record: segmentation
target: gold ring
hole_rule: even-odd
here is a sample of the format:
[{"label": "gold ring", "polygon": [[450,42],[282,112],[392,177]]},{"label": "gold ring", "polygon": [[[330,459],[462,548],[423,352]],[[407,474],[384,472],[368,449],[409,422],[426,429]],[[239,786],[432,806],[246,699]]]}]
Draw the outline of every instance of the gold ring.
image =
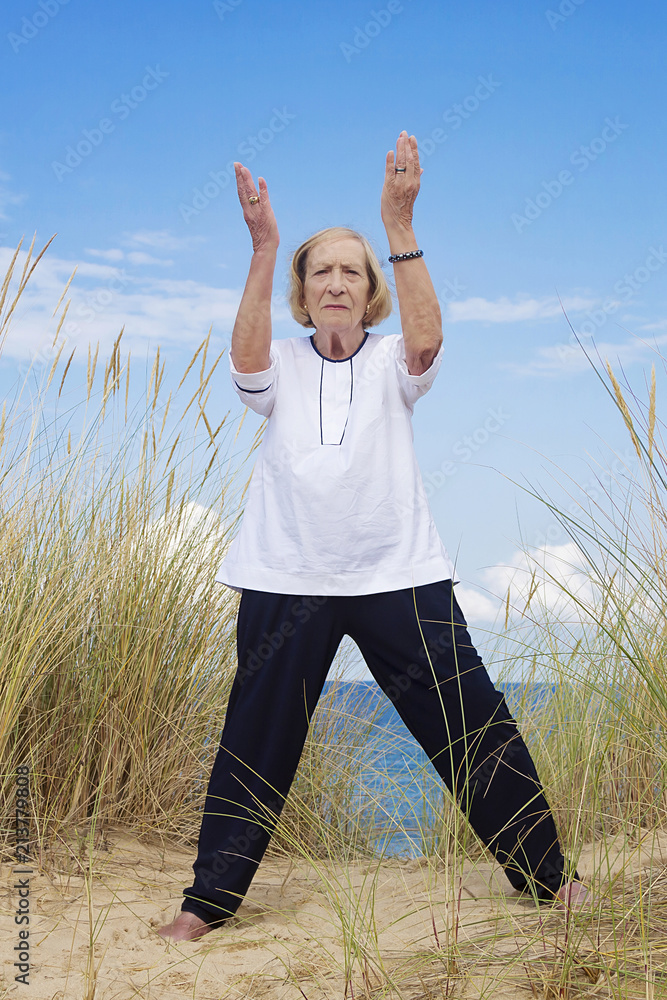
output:
[{"label": "gold ring", "polygon": [[253,205],[259,203],[260,199],[258,195],[252,195],[254,196],[249,196],[249,203]]}]

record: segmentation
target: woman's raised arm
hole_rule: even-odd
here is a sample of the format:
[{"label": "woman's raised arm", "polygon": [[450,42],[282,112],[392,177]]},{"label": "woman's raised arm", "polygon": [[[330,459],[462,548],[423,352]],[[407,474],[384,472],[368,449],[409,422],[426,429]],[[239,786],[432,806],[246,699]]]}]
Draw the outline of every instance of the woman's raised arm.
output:
[{"label": "woman's raised arm", "polygon": [[[439,303],[426,265],[420,256],[397,261],[393,267],[409,374],[420,375],[429,368],[442,343],[442,324]],[[421,171],[416,138],[403,131],[398,137],[396,155],[391,151],[386,155],[385,178],[381,202],[381,214],[387,233],[391,255],[418,251],[418,246],[412,226],[413,205],[419,191]]]},{"label": "woman's raised arm", "polygon": [[279,238],[277,223],[270,203],[265,178],[258,177],[259,192],[255,187],[250,170],[237,162],[235,168],[238,192],[245,220],[252,236],[253,252],[248,276],[232,333],[231,357],[236,371],[248,373],[264,371],[270,367],[271,320],[271,302],[273,281]]}]

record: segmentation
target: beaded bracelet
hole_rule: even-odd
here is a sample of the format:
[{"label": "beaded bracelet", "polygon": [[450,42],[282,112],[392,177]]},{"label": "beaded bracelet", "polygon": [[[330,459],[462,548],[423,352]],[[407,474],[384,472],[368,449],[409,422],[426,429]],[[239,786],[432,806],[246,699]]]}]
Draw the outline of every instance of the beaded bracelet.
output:
[{"label": "beaded bracelet", "polygon": [[388,256],[388,261],[391,263],[407,259],[423,257],[425,251],[421,250],[413,251]]}]

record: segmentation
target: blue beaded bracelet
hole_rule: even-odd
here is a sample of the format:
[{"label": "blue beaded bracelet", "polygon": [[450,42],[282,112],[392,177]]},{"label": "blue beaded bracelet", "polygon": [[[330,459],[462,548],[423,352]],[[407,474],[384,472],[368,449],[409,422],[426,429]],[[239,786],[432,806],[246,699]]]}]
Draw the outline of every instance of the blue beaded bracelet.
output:
[{"label": "blue beaded bracelet", "polygon": [[413,251],[388,256],[388,261],[391,263],[407,259],[423,257],[425,251],[421,250]]}]

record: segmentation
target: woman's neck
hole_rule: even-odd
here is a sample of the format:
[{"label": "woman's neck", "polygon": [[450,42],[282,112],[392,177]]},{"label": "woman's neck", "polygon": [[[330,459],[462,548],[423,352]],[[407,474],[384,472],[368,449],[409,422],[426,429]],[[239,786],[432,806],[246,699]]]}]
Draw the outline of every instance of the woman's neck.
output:
[{"label": "woman's neck", "polygon": [[327,358],[334,360],[344,359],[354,354],[364,340],[365,332],[361,324],[356,328],[347,332],[333,331],[326,331],[320,328],[315,330],[313,337],[313,342],[320,354]]}]

